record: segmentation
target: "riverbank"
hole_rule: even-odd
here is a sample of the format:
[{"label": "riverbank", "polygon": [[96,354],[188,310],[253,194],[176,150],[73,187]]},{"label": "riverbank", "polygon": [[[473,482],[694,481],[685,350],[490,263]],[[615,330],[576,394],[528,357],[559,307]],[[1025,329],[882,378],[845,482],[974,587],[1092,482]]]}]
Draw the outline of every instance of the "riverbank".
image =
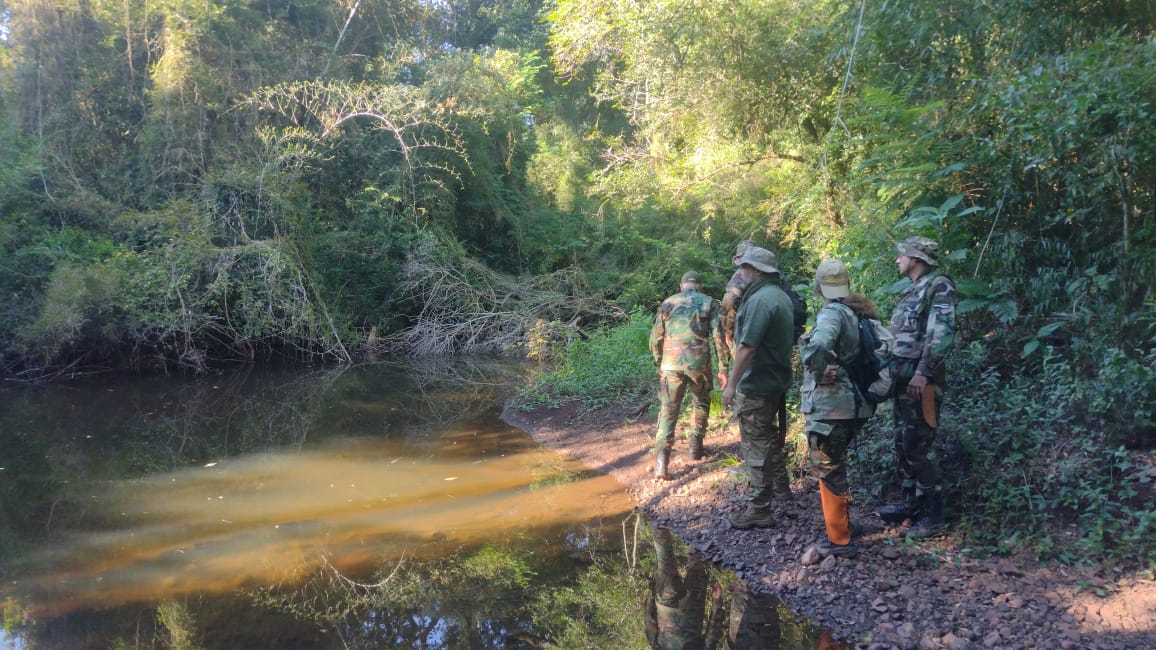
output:
[{"label": "riverbank", "polygon": [[530,433],[541,444],[616,478],[651,518],[677,532],[685,542],[709,560],[738,573],[754,590],[773,594],[853,648],[939,649],[944,648],[1129,650],[1156,647],[1156,581],[1132,575],[1100,575],[1064,566],[1042,566],[1029,557],[973,558],[955,534],[919,544],[909,544],[870,514],[878,504],[856,502],[851,518],[863,527],[858,558],[819,560],[809,549],[824,533],[817,488],[812,478],[800,477],[793,482],[796,506],[771,529],[744,531],[731,529],[726,517],[739,508],[744,490],[740,469],[726,460],[739,455],[738,431],[730,424],[707,436],[708,458],[697,462],[688,460],[684,441],[679,441],[672,459],[674,481],[660,482],[651,479],[653,455],[648,452],[656,425],[645,404],[620,404],[589,413],[576,401],[556,408],[525,409],[511,402],[504,411],[503,420]]}]

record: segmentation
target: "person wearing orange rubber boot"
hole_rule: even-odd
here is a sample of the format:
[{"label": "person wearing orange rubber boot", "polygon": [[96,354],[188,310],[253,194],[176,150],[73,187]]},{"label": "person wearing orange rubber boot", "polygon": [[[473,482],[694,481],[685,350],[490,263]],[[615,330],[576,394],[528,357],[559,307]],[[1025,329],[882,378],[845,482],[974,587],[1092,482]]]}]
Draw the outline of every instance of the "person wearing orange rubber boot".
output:
[{"label": "person wearing orange rubber boot", "polygon": [[854,436],[875,410],[874,402],[863,397],[848,373],[846,365],[856,354],[860,345],[858,329],[858,317],[877,318],[876,307],[866,296],[851,292],[847,268],[841,261],[832,259],[821,262],[816,273],[814,290],[825,302],[817,316],[815,326],[803,339],[801,358],[804,370],[801,399],[812,467],[819,479],[820,494],[827,538],[815,546],[821,556],[855,557],[857,550],[852,540],[849,508],[851,497],[844,461],[847,450]]}]

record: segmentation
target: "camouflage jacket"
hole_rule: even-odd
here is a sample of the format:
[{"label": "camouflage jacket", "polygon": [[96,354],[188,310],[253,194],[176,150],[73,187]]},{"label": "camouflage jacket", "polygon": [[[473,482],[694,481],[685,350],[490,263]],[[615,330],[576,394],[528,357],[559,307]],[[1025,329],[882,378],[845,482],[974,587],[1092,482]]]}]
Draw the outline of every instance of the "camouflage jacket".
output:
[{"label": "camouflage jacket", "polygon": [[[857,391],[842,363],[851,359],[859,348],[858,316],[851,307],[840,302],[829,302],[817,313],[815,326],[803,339],[801,358],[804,372],[801,390],[801,410],[805,417],[807,431],[827,432],[819,420],[845,420],[870,418],[874,413],[876,407],[857,396]],[[829,366],[835,366],[834,382],[821,383]]]},{"label": "camouflage jacket", "polygon": [[891,318],[889,328],[895,338],[894,367],[896,382],[909,380],[914,374],[920,374],[934,381],[942,381],[945,360],[952,348],[957,330],[955,314],[955,286],[951,278],[932,269],[915,281],[901,296]]},{"label": "camouflage jacket", "polygon": [[660,306],[650,333],[649,346],[652,356],[661,369],[692,373],[705,373],[708,377],[713,376],[711,350],[712,338],[719,361],[720,372],[729,372],[730,352],[723,340],[718,318],[718,303],[708,296],[691,290],[687,290],[668,297]]}]

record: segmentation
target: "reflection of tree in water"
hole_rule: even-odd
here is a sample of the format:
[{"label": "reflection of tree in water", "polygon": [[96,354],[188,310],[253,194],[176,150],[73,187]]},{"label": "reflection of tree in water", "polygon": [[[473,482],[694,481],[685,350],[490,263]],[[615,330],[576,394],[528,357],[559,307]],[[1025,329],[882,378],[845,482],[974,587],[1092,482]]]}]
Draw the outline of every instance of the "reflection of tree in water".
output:
[{"label": "reflection of tree in water", "polygon": [[[409,647],[451,648],[640,647],[637,628],[638,580],[624,569],[621,552],[590,550],[605,545],[603,540],[552,558],[538,540],[522,540],[507,544],[492,544],[436,560],[419,562],[411,558],[393,562],[365,581],[350,579],[322,558],[303,580],[286,579],[285,583],[253,593],[258,604],[285,612],[336,632],[346,648]],[[591,564],[580,571],[574,569],[574,556],[580,552]]]}]

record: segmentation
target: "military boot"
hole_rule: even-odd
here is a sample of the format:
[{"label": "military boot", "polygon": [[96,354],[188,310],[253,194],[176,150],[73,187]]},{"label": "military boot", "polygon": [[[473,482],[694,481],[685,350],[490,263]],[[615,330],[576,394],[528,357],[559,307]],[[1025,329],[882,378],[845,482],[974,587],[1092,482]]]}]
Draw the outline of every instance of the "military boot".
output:
[{"label": "military boot", "polygon": [[671,450],[665,447],[657,450],[656,455],[656,461],[654,475],[655,479],[668,481],[674,478],[668,471],[668,467]]},{"label": "military boot", "polygon": [[700,460],[705,456],[704,441],[704,436],[700,435],[692,434],[689,439],[688,446],[688,453],[691,460]]},{"label": "military boot", "polygon": [[919,516],[919,510],[914,487],[905,487],[903,489],[903,502],[899,504],[886,505],[879,509],[878,515],[885,523],[892,524],[898,524],[910,518],[914,519]]},{"label": "military boot", "polygon": [[732,527],[739,530],[747,530],[753,528],[768,528],[774,526],[775,522],[774,518],[769,508],[765,506],[761,507],[752,505],[748,505],[744,510],[729,517],[729,521]]},{"label": "military boot", "polygon": [[941,496],[937,493],[926,493],[919,496],[919,505],[920,513],[912,527],[906,531],[905,538],[916,541],[936,537],[942,534],[947,526],[943,518]]}]

